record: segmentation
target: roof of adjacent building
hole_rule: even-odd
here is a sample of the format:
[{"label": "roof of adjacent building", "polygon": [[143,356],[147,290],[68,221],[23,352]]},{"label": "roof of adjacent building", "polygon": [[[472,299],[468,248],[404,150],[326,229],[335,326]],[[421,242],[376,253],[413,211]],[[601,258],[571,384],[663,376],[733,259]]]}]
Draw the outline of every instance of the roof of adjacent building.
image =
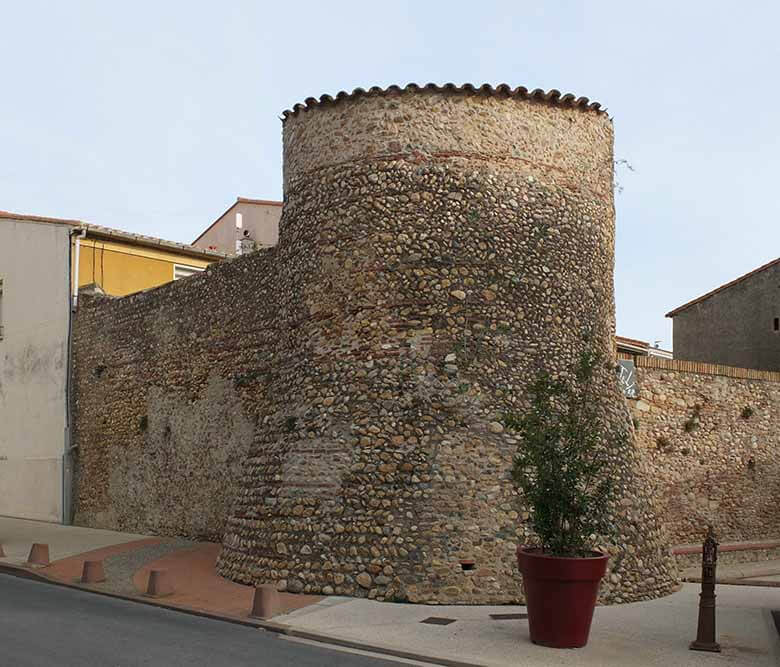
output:
[{"label": "roof of adjacent building", "polygon": [[648,342],[616,335],[615,340],[617,345],[622,345],[630,347],[649,348],[650,346]]},{"label": "roof of adjacent building", "polygon": [[748,279],[759,273],[776,265],[780,264],[780,258],[777,258],[729,282],[724,284],[717,288],[674,309],[666,314],[666,317],[672,318],[678,314],[694,305],[703,301],[708,298]]},{"label": "roof of adjacent building", "polygon": [[242,203],[260,205],[274,206],[283,207],[283,202],[279,201],[248,198],[242,197],[237,197],[236,201],[233,203],[204,230],[192,243],[193,245],[196,243],[205,235],[237,205]]},{"label": "roof of adjacent building", "polygon": [[363,96],[384,96],[409,91],[417,91],[456,92],[520,98],[544,102],[555,106],[570,107],[605,113],[599,102],[592,102],[586,97],[578,97],[571,93],[563,94],[554,88],[548,92],[538,88],[531,91],[522,86],[514,88],[505,83],[500,84],[495,87],[486,83],[478,86],[468,83],[458,86],[452,82],[441,85],[430,83],[423,85],[409,83],[405,86],[392,85],[385,88],[374,86],[368,89],[356,88],[350,93],[342,90],[334,96],[325,94],[318,98],[310,97],[295,105],[291,109],[282,112],[283,119],[318,106],[336,103],[348,99],[352,99]]},{"label": "roof of adjacent building", "polygon": [[164,250],[189,256],[207,259],[222,259],[228,257],[228,254],[217,251],[195,248],[191,245],[105,227],[74,219],[66,219],[16,213],[0,210],[0,219],[9,219],[67,225],[71,227],[86,229],[90,237],[124,242],[139,246]]},{"label": "roof of adjacent building", "polygon": [[671,355],[672,351],[661,348],[660,347],[652,346],[648,342],[616,335],[615,336],[615,340],[617,347],[630,350],[632,349],[641,351],[647,354],[654,354]]}]

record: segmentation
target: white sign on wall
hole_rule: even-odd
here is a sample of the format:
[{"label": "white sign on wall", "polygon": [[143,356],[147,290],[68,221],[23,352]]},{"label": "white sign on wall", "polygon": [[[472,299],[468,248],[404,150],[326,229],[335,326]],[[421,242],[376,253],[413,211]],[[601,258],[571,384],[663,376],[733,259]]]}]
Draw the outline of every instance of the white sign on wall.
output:
[{"label": "white sign on wall", "polygon": [[639,398],[639,393],[634,363],[632,360],[622,360],[618,360],[617,372],[620,385],[626,397],[634,399]]}]

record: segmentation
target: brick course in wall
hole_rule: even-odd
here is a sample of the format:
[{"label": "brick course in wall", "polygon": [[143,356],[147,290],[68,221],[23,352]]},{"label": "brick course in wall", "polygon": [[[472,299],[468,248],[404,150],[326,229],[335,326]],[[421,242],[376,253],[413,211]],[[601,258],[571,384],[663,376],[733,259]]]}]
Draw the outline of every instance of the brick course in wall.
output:
[{"label": "brick course in wall", "polygon": [[[75,323],[77,436],[80,451],[76,518],[87,524],[188,534],[224,534],[218,569],[223,576],[246,583],[275,582],[282,590],[444,603],[502,603],[522,600],[514,548],[531,537],[527,514],[508,475],[517,441],[498,423],[505,412],[523,409],[525,385],[538,368],[565,375],[579,356],[585,331],[607,359],[612,353],[614,324],[613,271],[612,125],[603,112],[502,95],[464,91],[418,90],[359,95],[288,115],[284,123],[285,202],[277,248],[209,267],[207,273],[124,299],[85,301]],[[613,555],[600,599],[608,603],[665,595],[675,586],[674,567],[632,437],[629,415],[609,364],[597,376],[599,411],[612,436],[628,438],[613,456],[615,540],[594,540]],[[213,492],[219,501],[207,510],[201,502]],[[475,561],[473,569],[463,571],[461,560]],[[201,428],[185,428],[193,418]]]}]

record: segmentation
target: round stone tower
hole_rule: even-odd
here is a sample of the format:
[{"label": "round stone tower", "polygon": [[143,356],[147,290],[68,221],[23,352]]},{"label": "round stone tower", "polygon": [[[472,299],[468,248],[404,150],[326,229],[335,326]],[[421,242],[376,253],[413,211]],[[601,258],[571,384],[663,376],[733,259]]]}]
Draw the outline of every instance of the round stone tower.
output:
[{"label": "round stone tower", "polygon": [[[564,374],[577,362],[586,334],[607,359],[614,359],[614,234],[612,125],[609,117],[588,99],[524,89],[410,85],[313,98],[284,113],[284,207],[277,250],[279,337],[276,379],[269,388],[279,409],[261,419],[225,536],[218,570],[225,576],[247,583],[274,582],[285,590],[443,603],[506,603],[522,599],[514,551],[530,534],[527,517],[509,474],[517,441],[500,426],[501,415],[522,409],[526,385],[539,368]],[[613,370],[604,366],[597,380],[600,409],[613,432],[629,435],[612,468],[621,496],[612,511],[618,539],[604,545],[613,555],[602,590],[603,602],[631,601],[662,595],[674,589],[675,575],[647,483],[639,467],[628,413]]]}]

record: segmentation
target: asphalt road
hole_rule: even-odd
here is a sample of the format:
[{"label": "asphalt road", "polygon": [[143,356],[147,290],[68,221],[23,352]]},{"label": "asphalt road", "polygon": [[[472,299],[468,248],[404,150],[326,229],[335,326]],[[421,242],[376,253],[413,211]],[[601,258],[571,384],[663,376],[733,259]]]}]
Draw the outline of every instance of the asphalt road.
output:
[{"label": "asphalt road", "polygon": [[11,667],[125,667],[148,666],[270,667],[294,665],[298,667],[399,667],[399,663],[288,641],[272,633],[248,627],[217,621],[6,575],[0,573],[0,665]]}]

